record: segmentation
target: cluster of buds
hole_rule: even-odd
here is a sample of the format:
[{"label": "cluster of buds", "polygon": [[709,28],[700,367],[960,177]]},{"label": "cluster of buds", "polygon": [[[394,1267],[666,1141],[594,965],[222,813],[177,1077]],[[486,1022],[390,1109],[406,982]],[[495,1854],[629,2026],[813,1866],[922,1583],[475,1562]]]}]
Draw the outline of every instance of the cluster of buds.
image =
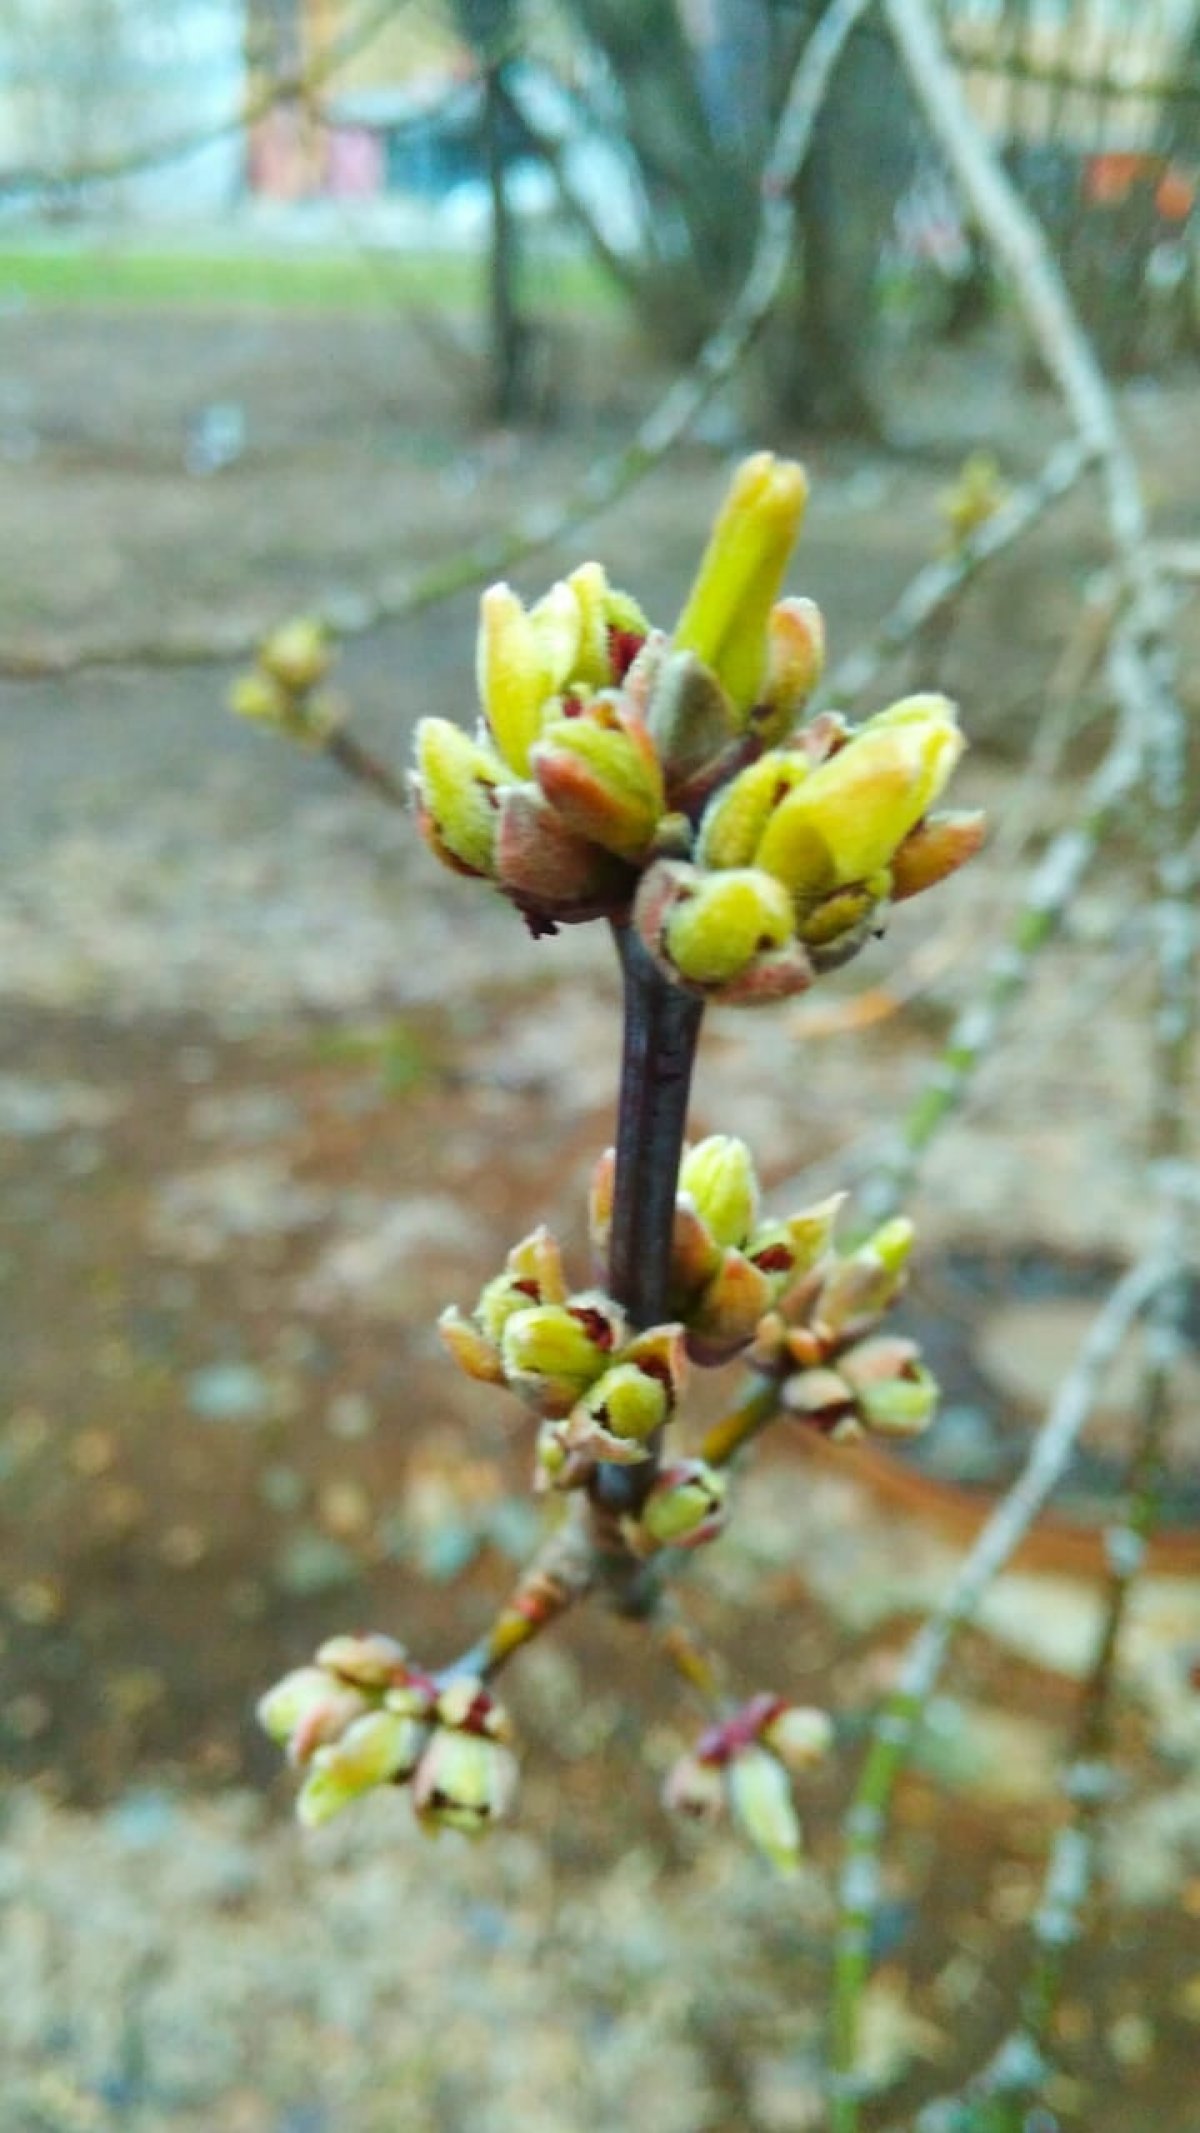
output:
[{"label": "cluster of buds", "polygon": [[470,1316],[452,1307],[443,1313],[438,1326],[448,1351],[470,1377],[508,1388],[543,1419],[538,1444],[537,1477],[539,1488],[572,1488],[587,1481],[599,1461],[628,1465],[646,1459],[648,1443],[670,1420],[683,1386],[687,1367],[683,1331],[679,1324],[664,1324],[634,1334],[625,1313],[601,1288],[569,1293],[557,1241],[542,1227],[511,1250],[503,1271],[484,1288]]},{"label": "cluster of buds", "polygon": [[231,691],[230,706],[235,713],[271,729],[311,749],[325,747],[344,720],[346,707],[339,696],[324,687],[335,656],[329,632],[319,619],[299,616],[277,627],[258,647],[254,667],[237,677]]},{"label": "cluster of buds", "polygon": [[516,1768],[507,1716],[480,1680],[463,1677],[444,1685],[409,1664],[403,1646],[383,1634],[334,1636],[319,1648],[314,1662],[287,1674],[259,1700],[258,1719],[271,1738],[285,1747],[290,1764],[305,1774],[297,1805],[298,1818],[308,1827],[318,1827],[372,1789],[408,1785],[417,1821],[432,1834],[447,1827],[478,1836],[507,1812],[516,1790]]},{"label": "cluster of buds", "polygon": [[961,550],[980,529],[991,520],[1007,501],[1009,493],[994,455],[985,451],[974,451],[965,459],[953,484],[939,495],[938,506],[946,531],[946,547],[953,554]]},{"label": "cluster of buds", "polygon": [[[670,1263],[668,1308],[684,1327],[688,1355],[700,1365],[717,1365],[732,1359],[754,1339],[760,1321],[826,1253],[843,1195],[834,1196],[787,1219],[762,1220],[760,1187],[749,1147],[737,1137],[716,1135],[685,1151],[680,1173]],[[603,1264],[608,1250],[615,1183],[615,1150],[602,1155],[593,1177],[589,1205],[590,1238],[599,1264]]]},{"label": "cluster of buds", "polygon": [[878,1324],[903,1293],[914,1234],[912,1223],[898,1216],[885,1223],[863,1243],[821,1265],[786,1298],[782,1309],[765,1315],[747,1359],[763,1373],[780,1378],[780,1405],[821,1434],[836,1441],[851,1441],[868,1430],[901,1439],[921,1434],[932,1420],[938,1398],[938,1384],[922,1362],[918,1344],[909,1338],[877,1333]]},{"label": "cluster of buds", "polygon": [[819,679],[823,661],[822,621],[812,601],[778,599],[808,490],[800,466],[760,453],[738,469],[675,633],[654,630],[631,597],[611,586],[599,563],[585,563],[528,610],[508,585],[493,585],[482,598],[476,669],[484,721],[474,738],[442,718],[425,719],[418,728],[414,788],[422,830],[437,856],[457,871],[489,879],[514,902],[534,928],[629,911],[640,875],[662,853],[689,853],[696,819],[707,795],[740,765],[789,733]]},{"label": "cluster of buds", "polygon": [[983,838],[981,815],[931,813],[964,747],[952,704],[938,695],[906,698],[855,731],[832,712],[813,719],[789,740],[821,676],[825,654],[822,618],[811,600],[778,597],[808,492],[800,466],[760,453],[738,468],[674,634],[657,631],[594,562],[583,565],[528,610],[505,584],[483,594],[477,664],[483,723],[474,737],[441,718],[420,723],[414,784],[421,826],[435,853],[453,869],[492,880],[523,912],[534,930],[601,915],[632,917],[657,964],[688,989],[733,1004],[764,1003],[806,990],[818,973],[848,959],[879,926],[887,906],[936,884],[972,856]]},{"label": "cluster of buds", "polygon": [[762,753],[714,794],[701,817],[689,859],[662,858],[644,875],[633,915],[640,935],[659,965],[695,993],[731,1004],[764,1004],[805,991],[819,973],[847,961],[880,926],[887,907],[932,887],[972,857],[982,841],[985,821],[978,813],[930,814],[965,746],[951,702],[938,695],[921,695],[900,701],[854,731],[834,712],[815,718],[791,744]]},{"label": "cluster of buds", "polygon": [[833,1726],[827,1714],[818,1708],[794,1705],[767,1693],[754,1698],[728,1718],[708,1729],[693,1749],[675,1762],[662,1789],[666,1808],[696,1822],[713,1823],[728,1810],[739,1833],[781,1874],[794,1874],[802,1851],[802,1834],[793,1796],[793,1779],[821,1763],[833,1744]]}]

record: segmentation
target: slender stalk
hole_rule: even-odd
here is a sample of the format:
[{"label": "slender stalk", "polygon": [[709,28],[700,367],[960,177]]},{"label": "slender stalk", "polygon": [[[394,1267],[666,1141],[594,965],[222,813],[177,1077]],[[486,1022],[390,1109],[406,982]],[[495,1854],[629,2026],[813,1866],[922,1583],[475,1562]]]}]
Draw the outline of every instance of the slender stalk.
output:
[{"label": "slender stalk", "polygon": [[609,1262],[609,1290],[639,1329],[661,1322],[667,1309],[669,1263],[687,1108],[704,1003],[661,974],[637,937],[627,926],[614,929],[624,977],[624,1035],[618,1113],[616,1171]]},{"label": "slender stalk", "polygon": [[532,1641],[588,1593],[596,1571],[596,1558],[585,1504],[577,1497],[571,1500],[563,1520],[520,1575],[516,1585],[480,1640],[455,1663],[452,1673],[469,1673],[492,1679],[516,1652]]},{"label": "slender stalk", "polygon": [[402,782],[370,751],[342,726],[334,731],[325,747],[325,754],[350,776],[373,792],[388,805],[403,810],[408,808],[408,795]]},{"label": "slender stalk", "polygon": [[521,354],[525,331],[516,301],[517,228],[511,209],[503,149],[503,61],[489,57],[483,68],[483,130],[484,158],[492,210],[492,235],[488,266],[489,374],[489,413],[499,423],[511,422],[525,411],[522,404]]},{"label": "slender stalk", "polygon": [[1173,1270],[1160,1245],[1118,1281],[1091,1326],[1033,1444],[1022,1473],[996,1507],[945,1593],[905,1652],[894,1687],[878,1720],[844,1825],[845,1848],[835,1946],[832,2021],[831,2133],[858,2133],[860,2118],[857,2071],[861,2001],[869,1973],[871,1928],[878,1900],[879,1853],[893,1793],[957,1631],[974,1615],[986,1589],[1007,1562],[1060,1479],[1108,1371],[1136,1319],[1145,1311]]},{"label": "slender stalk", "polygon": [[728,1465],[748,1443],[776,1418],[780,1405],[780,1385],[777,1379],[754,1377],[749,1379],[744,1399],[724,1415],[708,1430],[701,1443],[700,1455],[710,1466],[721,1467]]},{"label": "slender stalk", "polygon": [[[661,1322],[666,1317],[669,1269],[679,1171],[694,1062],[704,1005],[660,972],[627,924],[613,927],[624,978],[623,1048],[618,1113],[616,1168],[608,1276],[609,1291],[639,1329]],[[657,1465],[658,1446],[652,1443],[650,1458],[633,1468],[602,1466],[596,1476],[595,1498],[607,1511],[633,1510],[644,1497]]]}]

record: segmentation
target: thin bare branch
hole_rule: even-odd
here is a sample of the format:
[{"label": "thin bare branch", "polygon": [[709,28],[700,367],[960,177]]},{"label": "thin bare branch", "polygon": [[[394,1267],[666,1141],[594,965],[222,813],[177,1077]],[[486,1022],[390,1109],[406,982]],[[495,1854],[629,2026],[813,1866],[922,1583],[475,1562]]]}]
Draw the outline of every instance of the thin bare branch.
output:
[{"label": "thin bare branch", "polygon": [[992,955],[979,992],[958,1015],[943,1051],[884,1154],[861,1187],[857,1210],[868,1227],[899,1207],[911,1189],[919,1165],[933,1137],[961,1103],[977,1070],[993,1050],[1001,1022],[1026,989],[1038,954],[1056,934],[1119,807],[1142,773],[1145,743],[1139,722],[1125,719],[1085,789],[1078,819],[1054,835],[1032,873],[1006,942]]},{"label": "thin bare branch", "polygon": [[953,602],[983,566],[1013,546],[1055,503],[1070,493],[1094,459],[1094,450],[1084,440],[1071,439],[1058,446],[1035,478],[1012,491],[995,513],[950,555],[926,563],[909,582],[866,644],[857,647],[835,668],[821,694],[822,704],[846,709],[870,687],[886,664],[918,636],[925,626]]},{"label": "thin bare branch", "polygon": [[1097,1315],[1036,1436],[1022,1472],[991,1515],[939,1603],[908,1646],[876,1726],[844,1826],[844,1858],[835,1949],[832,2055],[832,2133],[858,2133],[859,2111],[856,2083],[859,2007],[869,1968],[871,1927],[878,1900],[880,1850],[892,1795],[957,1632],[974,1617],[989,1585],[1007,1563],[1061,1479],[1110,1368],[1135,1321],[1173,1273],[1175,1262],[1159,1242],[1115,1287]]}]

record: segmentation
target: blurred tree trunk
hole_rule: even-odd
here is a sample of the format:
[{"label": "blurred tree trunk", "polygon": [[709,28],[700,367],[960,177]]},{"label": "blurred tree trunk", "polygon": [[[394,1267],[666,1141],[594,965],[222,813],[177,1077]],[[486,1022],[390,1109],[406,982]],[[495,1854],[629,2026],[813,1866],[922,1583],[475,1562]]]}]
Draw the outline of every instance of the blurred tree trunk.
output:
[{"label": "blurred tree trunk", "polygon": [[890,37],[868,22],[852,36],[835,75],[800,188],[799,205],[802,240],[802,277],[793,315],[780,317],[767,352],[778,366],[780,403],[786,412],[821,428],[873,434],[881,428],[879,267],[882,249],[893,225],[896,202],[914,173],[918,126],[904,74]]},{"label": "blurred tree trunk", "polygon": [[487,322],[487,413],[500,424],[516,421],[531,411],[527,357],[531,335],[519,303],[519,233],[507,191],[505,130],[511,115],[505,89],[505,74],[517,47],[517,11],[513,0],[456,0],[462,33],[479,60],[481,87],[480,127],[482,158],[492,207],[486,312]]},{"label": "blurred tree trunk", "polygon": [[[653,336],[677,358],[692,353],[718,320],[748,258],[755,220],[755,159],[732,142],[721,140],[704,93],[707,51],[698,54],[684,34],[675,0],[567,0],[568,10],[585,37],[601,52],[620,91],[626,137],[636,162],[648,203],[647,252],[638,308]],[[761,0],[744,0],[739,14],[750,26],[762,11]]]},{"label": "blurred tree trunk", "polygon": [[1172,72],[1174,83],[1191,92],[1165,100],[1162,113],[1161,136],[1162,153],[1189,166],[1200,163],[1200,5],[1193,14],[1190,28],[1181,35]]},{"label": "blurred tree trunk", "polygon": [[[690,356],[716,324],[747,268],[757,224],[759,177],[773,127],[797,57],[822,11],[823,0],[707,0],[690,8],[688,36],[676,0],[565,0],[580,31],[603,56],[621,95],[625,131],[650,208],[636,307],[648,331],[677,359]],[[800,240],[794,284],[766,335],[761,373],[772,413],[823,427],[873,431],[879,425],[877,264],[897,198],[912,169],[915,132],[909,97],[889,39],[876,28],[855,31],[837,71],[798,198]]]}]

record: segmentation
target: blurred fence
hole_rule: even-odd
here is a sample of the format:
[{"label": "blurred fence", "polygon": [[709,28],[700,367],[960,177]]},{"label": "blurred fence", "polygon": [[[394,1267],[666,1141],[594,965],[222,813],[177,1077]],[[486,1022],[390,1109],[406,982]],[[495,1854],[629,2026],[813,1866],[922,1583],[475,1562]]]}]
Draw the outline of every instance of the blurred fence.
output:
[{"label": "blurred fence", "polygon": [[1200,11],[1191,0],[1038,0],[946,0],[941,12],[949,46],[963,71],[972,105],[994,139],[1009,148],[1053,144],[1085,153],[1154,152],[1162,148],[1168,111],[1183,101],[1200,108]]}]

